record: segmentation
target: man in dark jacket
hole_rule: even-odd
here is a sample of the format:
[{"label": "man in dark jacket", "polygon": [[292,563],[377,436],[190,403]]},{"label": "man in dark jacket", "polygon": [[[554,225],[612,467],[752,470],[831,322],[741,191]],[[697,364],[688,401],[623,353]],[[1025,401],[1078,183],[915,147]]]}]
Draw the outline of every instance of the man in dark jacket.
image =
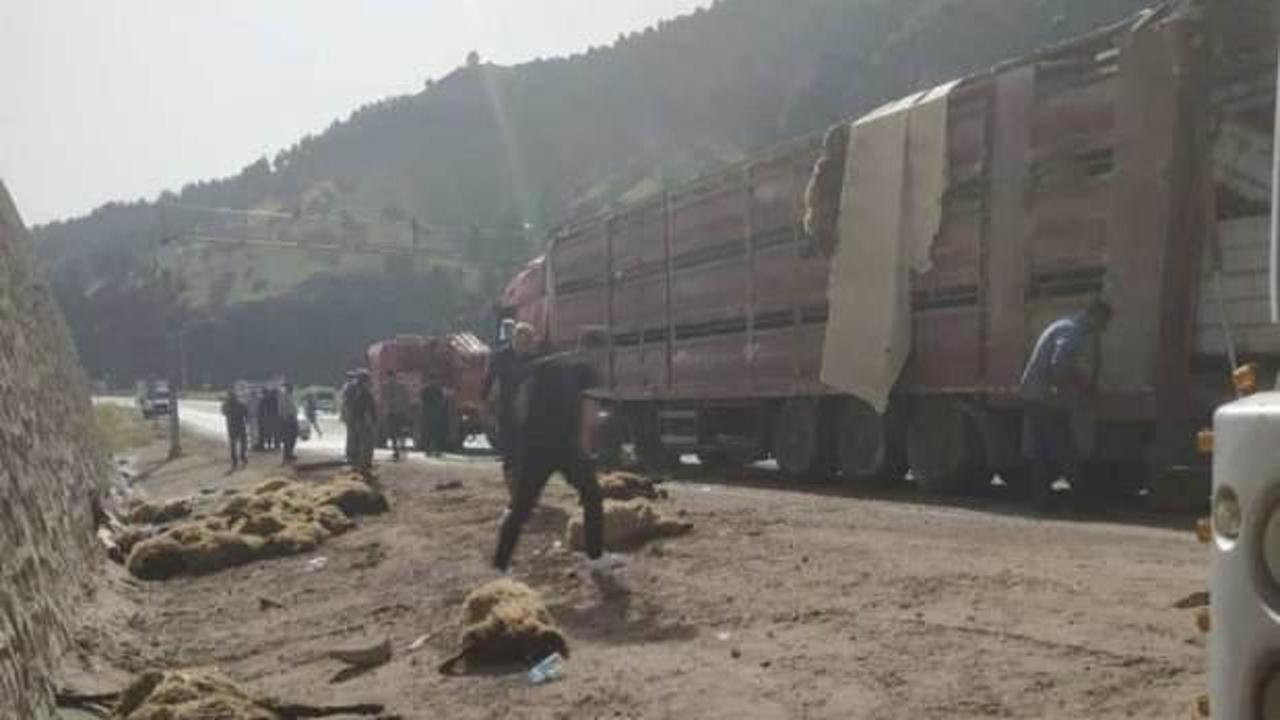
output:
[{"label": "man in dark jacket", "polygon": [[224,417],[232,463],[232,471],[247,464],[247,430],[248,408],[237,396],[233,388],[228,390],[221,405],[221,412]]},{"label": "man in dark jacket", "polygon": [[500,350],[491,357],[482,386],[482,397],[488,400],[496,383],[497,389],[497,412],[498,436],[504,475],[510,491],[512,484],[512,468],[514,457],[511,449],[517,445],[518,424],[514,417],[514,405],[516,390],[520,385],[528,365],[533,357],[535,342],[535,329],[527,323],[518,323],[512,331],[510,345]]},{"label": "man in dark jacket", "polygon": [[262,399],[259,406],[259,422],[264,442],[264,449],[271,451],[278,449],[280,444],[279,403],[278,392],[273,388],[264,388]]},{"label": "man in dark jacket", "polygon": [[448,426],[447,401],[443,387],[437,378],[432,377],[427,380],[420,393],[420,421],[423,444],[422,450],[427,456],[440,457],[447,440]]},{"label": "man in dark jacket", "polygon": [[352,465],[358,470],[366,473],[372,470],[378,418],[376,403],[373,395],[370,376],[367,371],[360,371],[357,377],[348,412],[348,423],[352,429],[354,443]]},{"label": "man in dark jacket", "polygon": [[350,408],[354,406],[357,389],[357,371],[348,371],[346,375],[347,380],[340,390],[340,417],[345,429],[345,435],[344,456],[349,464],[355,464],[356,438],[354,424],[351,418]]},{"label": "man in dark jacket", "polygon": [[597,384],[596,374],[586,353],[595,348],[598,338],[585,336],[579,352],[555,354],[533,361],[527,367],[513,403],[513,420],[518,426],[515,446],[504,445],[513,457],[512,505],[502,524],[493,563],[496,568],[504,571],[508,568],[522,528],[536,506],[551,475],[559,471],[578,492],[583,514],[586,551],[592,571],[605,570],[620,564],[619,557],[603,553],[603,498],[592,458],[595,404],[586,397],[585,392]]}]

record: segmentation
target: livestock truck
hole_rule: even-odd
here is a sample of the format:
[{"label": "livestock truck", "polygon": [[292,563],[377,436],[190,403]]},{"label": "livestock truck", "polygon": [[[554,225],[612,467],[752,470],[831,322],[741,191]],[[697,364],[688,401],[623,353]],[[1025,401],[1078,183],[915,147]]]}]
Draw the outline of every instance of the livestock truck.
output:
[{"label": "livestock truck", "polygon": [[[470,333],[456,333],[439,337],[402,335],[374,344],[367,353],[375,400],[379,408],[383,408],[384,392],[388,371],[406,388],[410,403],[408,421],[413,424],[408,430],[417,448],[425,447],[420,395],[423,388],[430,383],[438,383],[445,391],[449,423],[445,449],[455,451],[462,448],[467,438],[491,432],[492,422],[487,411],[481,389],[490,353],[489,346]],[[384,445],[393,431],[380,421],[377,436],[378,445]]]},{"label": "livestock truck", "polygon": [[1274,3],[1220,0],[1208,5],[1171,1],[1122,23],[887,105],[820,138],[804,138],[712,176],[563,226],[550,236],[546,251],[513,279],[498,302],[500,315],[533,323],[553,348],[571,347],[585,329],[603,330],[609,346],[596,357],[606,394],[642,461],[657,466],[694,452],[706,463],[742,463],[772,457],[785,474],[799,478],[841,476],[874,487],[912,476],[928,492],[955,492],[988,484],[996,474],[1011,486],[1028,482],[1020,450],[1020,373],[1038,334],[1053,320],[1104,297],[1115,313],[1104,339],[1097,410],[1075,428],[1089,459],[1083,476],[1099,491],[1201,492],[1204,477],[1193,439],[1217,405],[1232,397],[1231,370],[1246,359],[1268,364],[1280,356],[1280,332],[1264,324],[1272,106],[1274,99]]}]

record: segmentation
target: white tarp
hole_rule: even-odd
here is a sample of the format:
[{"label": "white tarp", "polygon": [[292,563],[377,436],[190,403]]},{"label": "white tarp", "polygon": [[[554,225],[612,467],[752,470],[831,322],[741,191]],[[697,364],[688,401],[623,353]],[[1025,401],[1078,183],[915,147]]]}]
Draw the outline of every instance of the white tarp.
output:
[{"label": "white tarp", "polygon": [[839,240],[832,260],[828,296],[830,308],[826,331],[821,379],[826,385],[868,401],[882,414],[911,349],[911,272],[924,273],[931,268],[931,248],[941,223],[942,199],[948,183],[947,142],[948,99],[955,82],[893,102],[856,121],[851,128],[838,230]]}]

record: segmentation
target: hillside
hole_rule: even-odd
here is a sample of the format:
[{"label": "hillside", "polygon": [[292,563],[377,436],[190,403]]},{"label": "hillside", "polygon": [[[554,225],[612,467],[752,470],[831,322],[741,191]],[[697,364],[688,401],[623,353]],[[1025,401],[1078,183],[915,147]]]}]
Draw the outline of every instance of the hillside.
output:
[{"label": "hillside", "polygon": [[[236,355],[193,353],[193,379],[216,382],[285,367],[307,382],[330,380],[379,334],[484,324],[484,308],[516,259],[533,252],[529,237],[567,218],[704,173],[794,135],[810,133],[907,91],[956,77],[1133,13],[1146,0],[724,0],[705,10],[620,37],[612,47],[506,68],[477,61],[425,86],[419,94],[379,100],[231,178],[193,183],[157,199],[163,203],[271,211],[301,219],[268,227],[232,218],[159,211],[151,202],[107,205],[88,216],[38,228],[41,251],[50,264],[84,361],[94,375],[126,379],[162,365],[154,293],[146,288],[158,252],[183,269],[187,301],[201,318],[193,342],[207,349],[237,343]],[[255,251],[187,248],[158,250],[172,239],[196,234],[272,240],[291,233],[294,242],[396,248],[416,220],[439,257],[398,263],[395,255],[337,258],[297,249]],[[287,339],[270,319],[290,317]],[[301,331],[322,332],[323,343],[310,342]]]}]

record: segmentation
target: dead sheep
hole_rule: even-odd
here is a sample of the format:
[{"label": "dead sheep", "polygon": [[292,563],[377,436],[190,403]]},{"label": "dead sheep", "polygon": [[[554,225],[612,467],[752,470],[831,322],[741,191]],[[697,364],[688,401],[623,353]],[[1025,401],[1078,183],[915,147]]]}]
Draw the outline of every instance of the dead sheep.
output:
[{"label": "dead sheep", "polygon": [[192,523],[176,527],[159,535],[137,543],[129,554],[126,567],[136,577],[146,580],[164,580],[182,574],[200,575],[250,562],[260,555],[264,542],[261,538],[230,532],[213,530],[203,525]]},{"label": "dead sheep", "polygon": [[111,717],[121,720],[263,720],[282,720],[280,715],[265,708],[226,678],[211,672],[149,672],[139,677],[122,695]]},{"label": "dead sheep", "polygon": [[[604,544],[607,549],[616,551],[631,550],[652,540],[678,536],[690,532],[693,528],[692,523],[674,520],[664,515],[646,500],[632,500],[623,502],[607,501],[604,507]],[[583,522],[579,516],[570,520],[566,529],[566,543],[571,550],[581,551],[585,547]]]},{"label": "dead sheep", "polygon": [[652,500],[666,499],[668,495],[650,478],[626,472],[615,472],[601,476],[600,483],[603,497],[612,500],[630,500],[640,498]]},{"label": "dead sheep", "polygon": [[316,505],[333,505],[349,516],[379,514],[388,511],[388,504],[384,495],[365,481],[358,475],[347,475],[336,477],[324,484],[312,488],[311,492]]},{"label": "dead sheep", "polygon": [[810,256],[820,253],[828,257],[833,255],[839,240],[837,233],[839,220],[841,196],[843,191],[850,134],[849,126],[843,123],[830,128],[824,137],[822,153],[815,164],[811,178],[805,192],[805,213],[802,224],[808,241],[803,254]]},{"label": "dead sheep", "polygon": [[149,503],[140,501],[133,506],[125,518],[129,523],[137,525],[153,525],[169,523],[188,517],[192,512],[192,506],[190,501],[185,499],[178,499],[161,504]]},{"label": "dead sheep", "polygon": [[347,532],[355,526],[350,516],[385,511],[388,503],[381,493],[355,476],[341,476],[322,484],[315,485],[282,479],[266,480],[251,493],[230,497],[207,518],[178,525],[134,544],[126,563],[130,572],[141,579],[161,580],[184,574],[205,574],[261,558],[289,556],[312,551],[331,536]]},{"label": "dead sheep", "polygon": [[538,593],[522,583],[503,578],[482,586],[468,595],[463,606],[463,631],[461,637],[462,650],[439,667],[441,674],[455,674],[459,665],[464,663],[467,669],[515,664],[531,665],[554,653],[569,657],[568,643]]}]

